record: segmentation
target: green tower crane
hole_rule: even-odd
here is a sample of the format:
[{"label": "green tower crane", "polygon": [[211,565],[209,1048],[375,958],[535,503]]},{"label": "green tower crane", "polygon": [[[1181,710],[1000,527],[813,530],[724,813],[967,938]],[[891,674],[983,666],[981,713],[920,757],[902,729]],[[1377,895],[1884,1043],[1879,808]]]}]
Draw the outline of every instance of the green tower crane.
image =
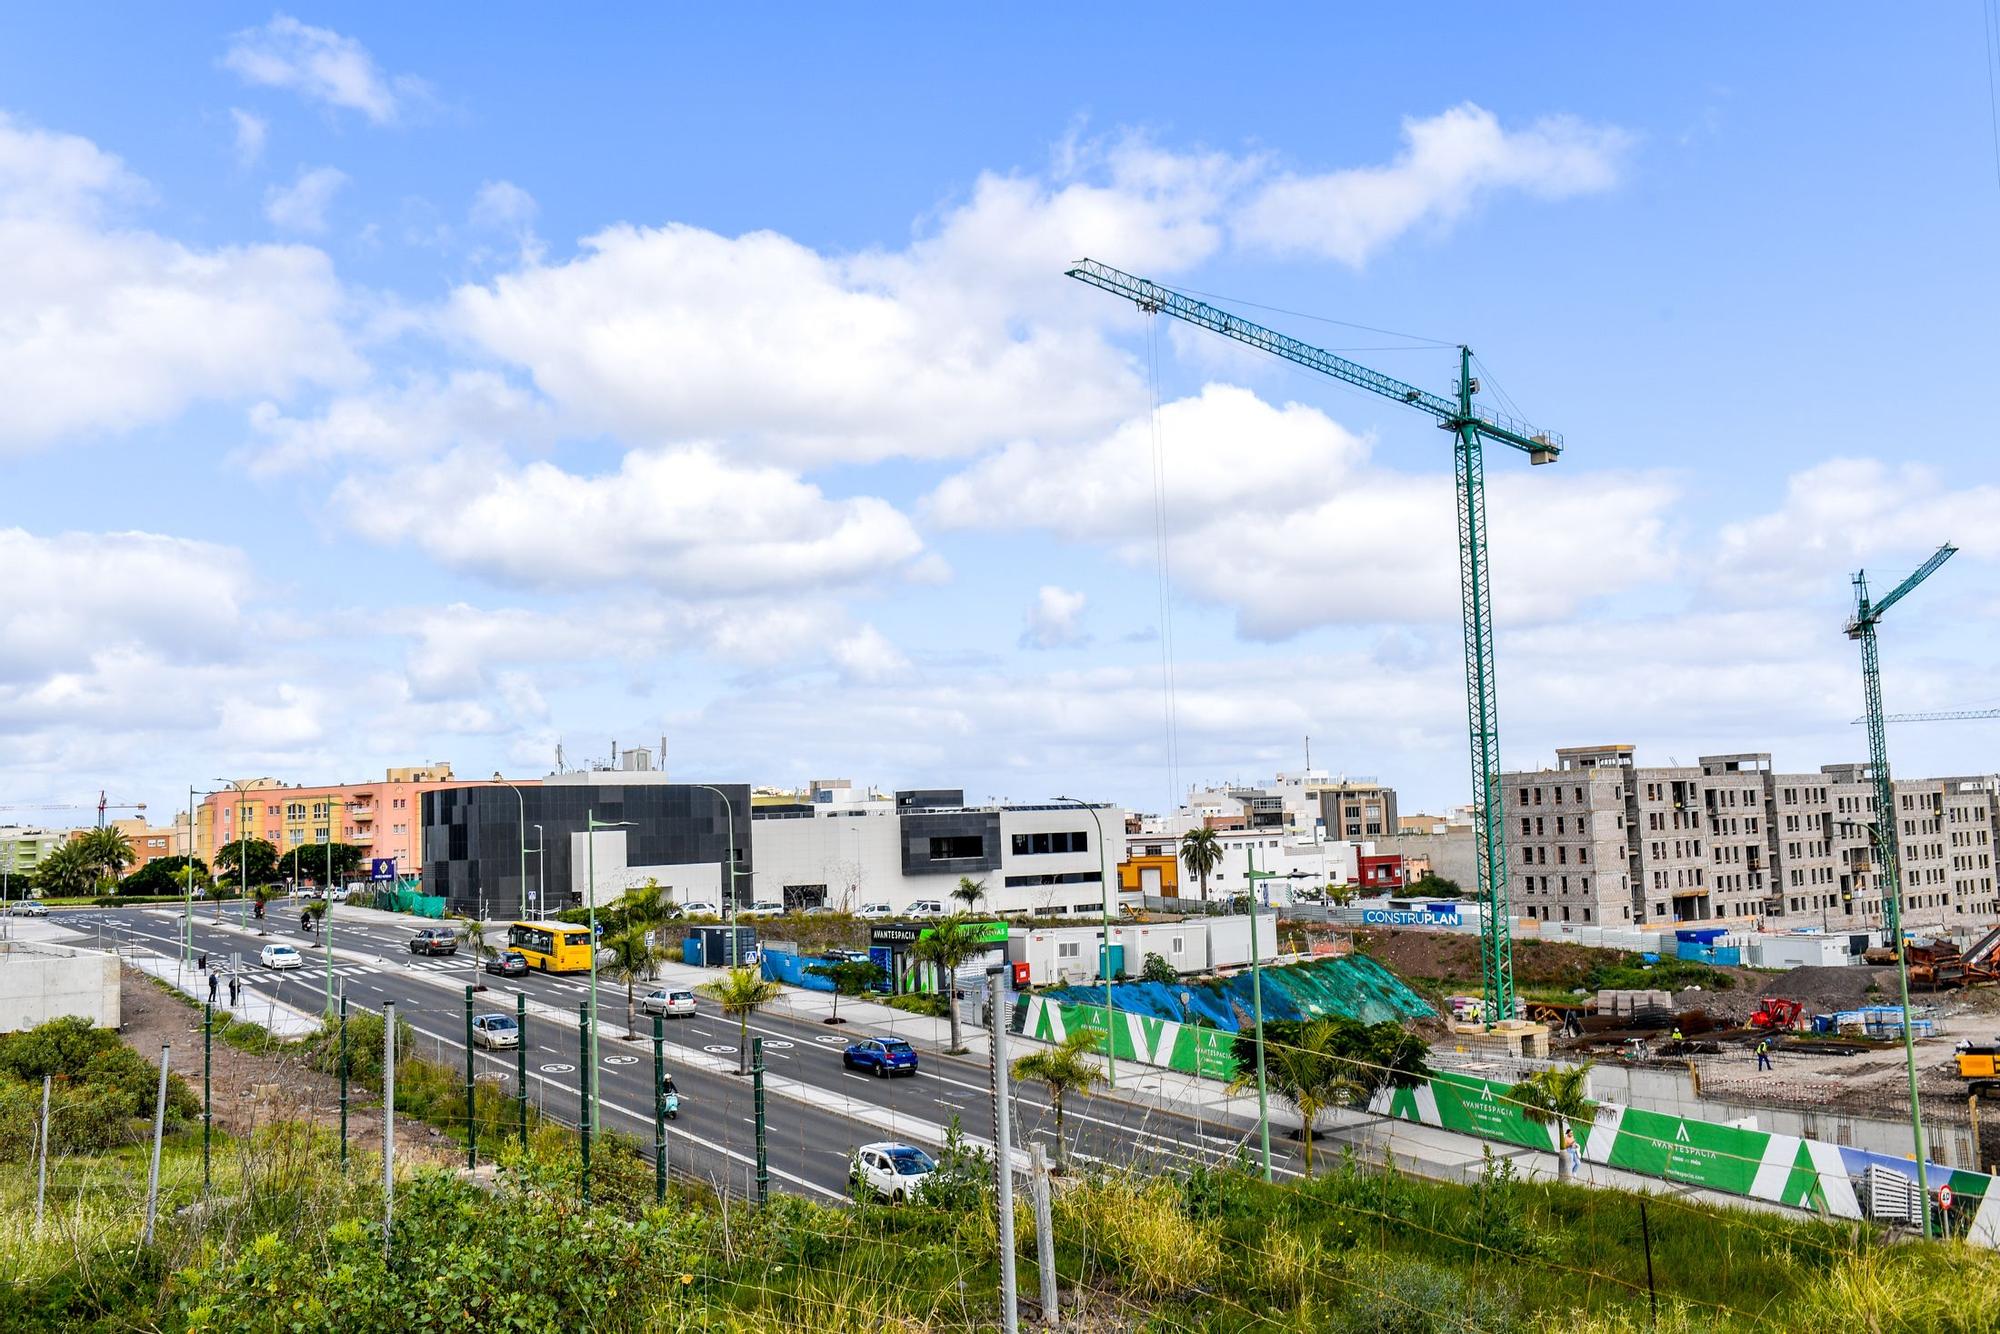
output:
[{"label": "green tower crane", "polygon": [[1920,1206],[1924,1236],[1931,1236],[1925,1148],[1919,1105],[1918,1078],[1910,1013],[1907,956],[1901,928],[1900,863],[1896,811],[1886,744],[1886,723],[1882,703],[1876,627],[1882,615],[1949,559],[1957,549],[1947,543],[1877,603],[1870,600],[1864,570],[1852,577],[1856,600],[1855,613],[1844,629],[1848,637],[1861,643],[1871,777],[1876,801],[1873,833],[1887,942],[1894,949],[1898,968],[1917,1183],[1923,1202]]},{"label": "green tower crane", "polygon": [[1467,701],[1474,786],[1478,889],[1484,908],[1482,963],[1486,1027],[1513,1016],[1514,998],[1508,880],[1504,840],[1482,450],[1488,439],[1526,452],[1533,464],[1551,463],[1562,453],[1562,437],[1503,416],[1473,402],[1479,387],[1471,372],[1471,349],[1460,346],[1460,375],[1452,399],[1419,389],[1334,354],[1242,319],[1216,307],[1090,259],[1081,260],[1066,272],[1071,277],[1134,302],[1143,313],[1164,313],[1426,413],[1453,436]]}]

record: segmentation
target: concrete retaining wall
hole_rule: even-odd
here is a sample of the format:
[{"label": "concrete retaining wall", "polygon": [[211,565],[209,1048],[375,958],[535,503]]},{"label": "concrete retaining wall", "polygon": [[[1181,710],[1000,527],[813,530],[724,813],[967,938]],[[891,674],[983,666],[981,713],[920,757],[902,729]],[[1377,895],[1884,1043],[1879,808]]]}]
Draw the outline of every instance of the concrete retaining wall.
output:
[{"label": "concrete retaining wall", "polygon": [[0,1032],[22,1031],[58,1017],[77,1016],[89,1019],[96,1026],[116,1029],[122,1024],[119,961],[113,954],[56,945],[13,942],[0,945]]}]

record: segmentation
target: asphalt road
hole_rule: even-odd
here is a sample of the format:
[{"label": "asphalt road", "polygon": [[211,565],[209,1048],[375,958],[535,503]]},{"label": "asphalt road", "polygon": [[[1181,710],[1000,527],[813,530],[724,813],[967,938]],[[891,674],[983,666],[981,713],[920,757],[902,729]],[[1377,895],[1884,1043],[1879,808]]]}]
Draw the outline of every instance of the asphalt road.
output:
[{"label": "asphalt road", "polygon": [[[861,1021],[833,1027],[773,1009],[751,1017],[750,1032],[763,1038],[768,1078],[801,1085],[801,1096],[767,1095],[767,1157],[772,1187],[825,1199],[844,1198],[847,1163],[859,1143],[900,1138],[931,1147],[954,1114],[972,1138],[990,1139],[992,1120],[987,1064],[924,1051],[917,1076],[882,1080],[842,1068],[841,1047],[872,1031]],[[335,983],[353,1005],[378,1010],[389,1000],[416,1032],[421,1053],[454,1063],[464,1060],[464,984],[475,979],[487,986],[473,996],[475,1013],[515,1013],[517,994],[572,1014],[588,996],[588,984],[571,976],[498,977],[475,973],[467,955],[415,960],[406,949],[415,927],[341,920],[335,911]],[[696,1175],[733,1194],[747,1193],[754,1177],[754,1125],[751,1080],[735,1075],[741,1027],[705,1000],[697,1016],[666,1020],[667,1062],[681,1094],[681,1113],[668,1127],[669,1173]],[[1112,1098],[1071,1097],[1065,1109],[1064,1134],[1073,1157],[1154,1171],[1228,1158],[1255,1135],[1253,1125],[1205,1121]],[[267,940],[217,926],[212,905],[196,911],[194,945],[217,963],[239,954],[250,990],[315,1014],[324,1003],[326,957],[298,928],[298,905],[275,900],[261,925],[271,940],[293,944],[307,962],[303,969],[278,972],[257,965],[257,950]],[[640,1040],[599,1035],[601,1125],[652,1145],[653,1071],[650,1017],[639,1015]],[[531,1015],[526,1028],[529,1098],[547,1116],[573,1126],[580,1116],[579,1068],[584,1064],[575,1023]],[[56,911],[60,924],[168,958],[179,958],[181,922],[136,909]],[[1011,1100],[1017,1145],[1034,1138],[1055,1152],[1055,1119],[1043,1088],[1017,1085]],[[478,1074],[517,1088],[516,1054],[476,1051]],[[600,981],[598,1004],[603,1023],[623,1029],[625,992]],[[1282,1135],[1273,1142],[1273,1168],[1284,1176],[1296,1171],[1291,1138]],[[342,960],[341,950],[378,956],[381,962]],[[225,920],[238,921],[235,905],[224,905]]]}]

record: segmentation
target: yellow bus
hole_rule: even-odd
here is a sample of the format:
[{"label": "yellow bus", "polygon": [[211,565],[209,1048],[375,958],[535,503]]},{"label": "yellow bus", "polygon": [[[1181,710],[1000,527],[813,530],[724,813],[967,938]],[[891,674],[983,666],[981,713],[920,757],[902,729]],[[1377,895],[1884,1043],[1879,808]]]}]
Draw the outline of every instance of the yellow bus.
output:
[{"label": "yellow bus", "polygon": [[591,965],[591,935],[589,927],[554,921],[517,921],[510,925],[507,948],[522,954],[531,968],[554,973],[588,971]]}]

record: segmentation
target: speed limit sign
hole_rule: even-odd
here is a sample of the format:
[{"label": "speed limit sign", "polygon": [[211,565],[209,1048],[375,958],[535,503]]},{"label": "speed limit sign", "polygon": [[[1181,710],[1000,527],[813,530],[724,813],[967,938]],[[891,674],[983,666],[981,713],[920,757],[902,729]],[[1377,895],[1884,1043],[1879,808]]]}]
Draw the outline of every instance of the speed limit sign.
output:
[{"label": "speed limit sign", "polygon": [[1953,1192],[1947,1184],[1938,1188],[1936,1194],[1937,1201],[1940,1208],[1947,1211],[1951,1208],[1953,1201]]}]

